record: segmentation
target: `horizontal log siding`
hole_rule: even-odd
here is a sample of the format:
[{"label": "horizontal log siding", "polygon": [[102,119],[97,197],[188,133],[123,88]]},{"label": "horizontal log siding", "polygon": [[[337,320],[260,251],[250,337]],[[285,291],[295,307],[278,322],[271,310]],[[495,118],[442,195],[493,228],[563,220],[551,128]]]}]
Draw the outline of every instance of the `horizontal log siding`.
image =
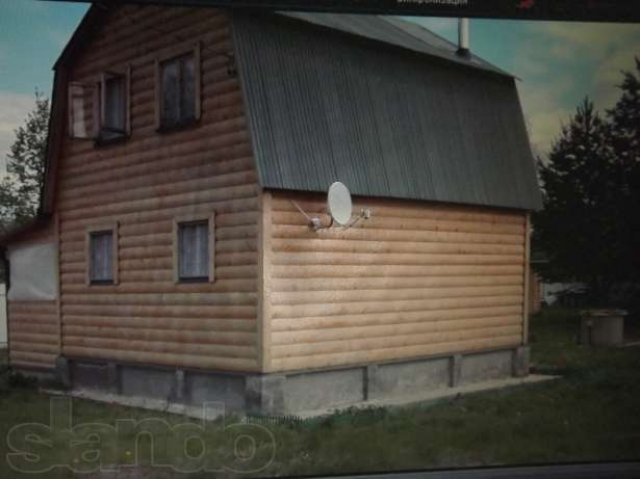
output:
[{"label": "horizontal log siding", "polygon": [[[56,207],[60,215],[62,344],[64,354],[71,356],[182,367],[251,371],[258,369],[256,334],[258,188],[238,78],[228,73],[228,55],[231,51],[230,22],[225,13],[212,9],[167,8],[128,6],[117,9],[80,56],[71,73],[72,81],[94,81],[101,72],[131,66],[131,138],[121,144],[96,148],[90,140],[64,140]],[[199,41],[201,46],[202,116],[198,126],[163,135],[155,131],[155,60],[176,46],[184,45],[186,51]],[[174,284],[172,270],[173,218],[197,213],[205,217],[216,211],[215,283]],[[85,232],[88,226],[118,222],[119,285],[86,286]]]},{"label": "horizontal log siding", "polygon": [[10,364],[16,367],[43,369],[50,369],[54,367],[56,358],[59,353],[58,340],[57,301],[36,302],[20,301],[8,301],[8,310],[9,352]]},{"label": "horizontal log siding", "polygon": [[525,215],[497,210],[459,207],[375,199],[358,199],[353,211],[366,207],[372,208],[373,217],[347,230],[338,227],[312,232],[307,228],[305,219],[290,201],[294,200],[309,214],[318,215],[328,224],[323,197],[273,191],[271,202],[269,250],[265,254],[268,287],[265,310],[269,345],[266,368],[273,372],[392,360],[439,354],[514,346],[521,343],[523,323],[523,276]]}]

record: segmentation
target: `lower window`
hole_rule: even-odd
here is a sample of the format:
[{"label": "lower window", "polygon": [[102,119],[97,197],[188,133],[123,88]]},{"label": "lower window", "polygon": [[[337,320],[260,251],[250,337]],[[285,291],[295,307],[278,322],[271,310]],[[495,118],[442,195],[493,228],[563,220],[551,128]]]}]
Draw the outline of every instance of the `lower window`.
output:
[{"label": "lower window", "polygon": [[213,239],[213,217],[195,219],[177,220],[175,224],[176,248],[175,276],[177,281],[186,282],[203,282],[214,281],[214,271],[213,256],[214,252]]},{"label": "lower window", "polygon": [[93,284],[115,284],[117,279],[116,266],[117,259],[116,256],[116,228],[90,230],[88,234],[88,283]]}]

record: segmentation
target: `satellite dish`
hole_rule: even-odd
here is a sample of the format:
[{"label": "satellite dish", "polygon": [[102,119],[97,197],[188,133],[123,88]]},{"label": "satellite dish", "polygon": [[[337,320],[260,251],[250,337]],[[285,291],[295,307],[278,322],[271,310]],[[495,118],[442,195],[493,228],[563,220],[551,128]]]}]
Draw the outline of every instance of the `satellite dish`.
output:
[{"label": "satellite dish", "polygon": [[329,188],[327,197],[328,211],[331,216],[336,223],[342,226],[348,225],[352,216],[352,204],[351,195],[347,187],[342,182],[334,182]]}]

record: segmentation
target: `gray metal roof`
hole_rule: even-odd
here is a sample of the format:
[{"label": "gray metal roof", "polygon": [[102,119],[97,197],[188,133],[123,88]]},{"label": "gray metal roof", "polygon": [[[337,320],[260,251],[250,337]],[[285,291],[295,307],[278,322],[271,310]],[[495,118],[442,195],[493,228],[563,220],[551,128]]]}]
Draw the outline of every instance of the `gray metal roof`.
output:
[{"label": "gray metal roof", "polygon": [[403,20],[397,17],[372,15],[295,12],[280,12],[281,15],[351,34],[403,48],[467,66],[486,70],[505,75],[511,75],[477,56],[472,54],[466,58],[457,54],[457,45],[452,43],[415,23]]},{"label": "gray metal roof", "polygon": [[312,27],[305,23],[275,16],[235,13],[234,34],[258,173],[262,186],[269,188],[324,192],[333,181],[341,180],[357,195],[413,199],[526,209],[539,209],[540,197],[533,161],[515,84],[514,78],[459,66],[456,62],[435,61],[426,56]]}]

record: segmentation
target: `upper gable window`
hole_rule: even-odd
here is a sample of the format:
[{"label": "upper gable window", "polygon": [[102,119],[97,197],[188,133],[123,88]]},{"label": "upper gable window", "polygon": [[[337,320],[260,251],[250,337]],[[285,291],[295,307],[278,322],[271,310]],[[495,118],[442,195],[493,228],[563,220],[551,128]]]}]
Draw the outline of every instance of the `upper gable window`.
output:
[{"label": "upper gable window", "polygon": [[92,139],[99,144],[127,138],[130,133],[130,88],[131,66],[125,68],[102,73],[97,79],[69,83],[69,133],[72,138],[85,139]]},{"label": "upper gable window", "polygon": [[159,111],[158,125],[159,129],[169,129],[189,125],[198,120],[200,113],[200,104],[199,95],[200,87],[199,58],[198,49],[195,48],[189,52],[158,62],[158,103],[157,107]]},{"label": "upper gable window", "polygon": [[115,74],[104,74],[101,86],[101,122],[100,137],[104,139],[108,139],[125,136],[127,135],[127,79],[125,75]]}]

